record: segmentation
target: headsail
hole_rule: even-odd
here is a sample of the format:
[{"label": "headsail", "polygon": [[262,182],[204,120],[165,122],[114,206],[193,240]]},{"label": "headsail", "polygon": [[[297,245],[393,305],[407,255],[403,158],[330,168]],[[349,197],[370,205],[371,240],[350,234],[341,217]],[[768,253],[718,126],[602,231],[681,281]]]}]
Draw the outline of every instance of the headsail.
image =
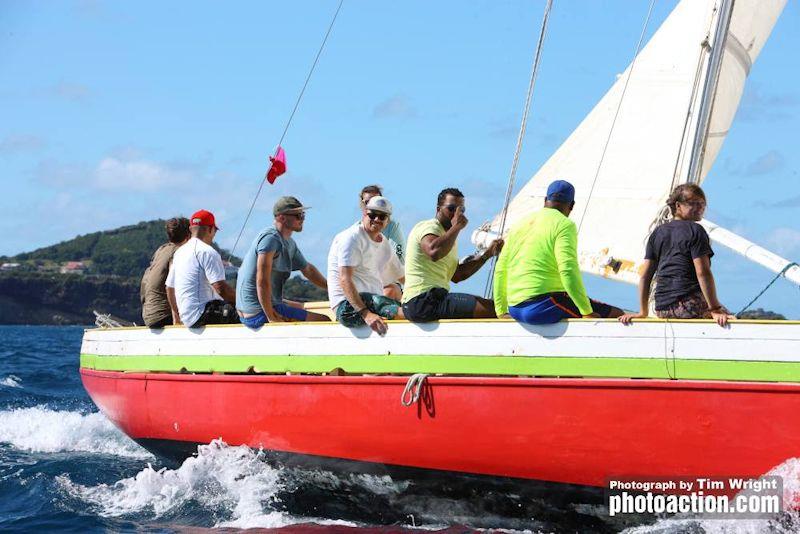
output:
[{"label": "headsail", "polygon": [[[557,178],[569,180],[576,186],[576,207],[571,217],[580,223],[579,254],[582,271],[636,284],[649,228],[673,186],[686,181],[689,169],[692,144],[698,124],[698,113],[709,68],[709,58],[719,14],[719,0],[682,0],[632,63],[579,126],[513,199],[507,214],[507,229],[525,215],[541,208],[548,183]],[[735,114],[749,69],[760,51],[785,4],[785,0],[736,0],[731,19],[709,121],[708,133],[699,181],[703,179],[717,155]],[[476,246],[485,243],[499,227],[499,217],[495,217],[488,231],[478,231],[472,236]],[[624,214],[624,225],[615,224],[621,220],[620,214]],[[590,202],[586,198],[595,183]],[[621,102],[626,79],[628,85]]]}]

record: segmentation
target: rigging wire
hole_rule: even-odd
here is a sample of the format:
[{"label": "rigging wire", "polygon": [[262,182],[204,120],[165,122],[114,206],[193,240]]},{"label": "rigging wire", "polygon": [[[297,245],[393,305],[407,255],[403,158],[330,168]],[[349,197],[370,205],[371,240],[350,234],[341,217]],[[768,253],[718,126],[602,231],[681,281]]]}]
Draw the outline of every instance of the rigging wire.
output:
[{"label": "rigging wire", "polygon": [[[542,51],[549,19],[549,15],[552,7],[553,0],[548,0],[545,7],[543,17],[539,38],[534,57],[528,89],[523,113],[521,123],[511,168],[501,216],[500,226],[498,236],[502,237],[504,230],[509,206],[514,186],[517,169],[527,126],[527,121],[541,58]],[[484,293],[488,297],[490,294],[492,280],[496,261],[496,257],[492,257],[491,264]]]},{"label": "rigging wire", "polygon": [[[344,0],[340,1],[330,23],[303,85],[299,93],[276,147],[273,157],[277,157],[278,150],[282,144],[291,124],[314,71],[317,65],[343,4]],[[266,181],[266,175],[272,167],[273,163],[271,162],[264,179],[262,179],[233,246],[230,251],[228,261],[232,258],[254,208]]]},{"label": "rigging wire", "polygon": [[617,119],[619,115],[630,80],[647,31],[655,2],[655,0],[651,0],[639,40],[637,44],[635,53],[632,60],[612,122],[607,139],[602,151],[600,160],[583,210],[578,225],[578,234],[580,232],[585,215],[589,208],[589,204],[609,145],[611,140]]},{"label": "rigging wire", "polygon": [[737,319],[759,299],[780,277],[784,276],[789,269],[793,267],[798,266],[798,264],[794,262],[790,262],[778,273],[772,279],[755,297],[738,312],[734,315]]}]

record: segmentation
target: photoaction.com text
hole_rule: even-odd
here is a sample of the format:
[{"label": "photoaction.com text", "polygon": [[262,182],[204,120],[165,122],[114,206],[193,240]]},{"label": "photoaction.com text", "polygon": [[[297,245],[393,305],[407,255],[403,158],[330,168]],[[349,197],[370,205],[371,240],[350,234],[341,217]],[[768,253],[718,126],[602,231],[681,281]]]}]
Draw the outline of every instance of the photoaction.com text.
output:
[{"label": "photoaction.com text", "polygon": [[731,477],[706,478],[702,477],[658,480],[610,480],[608,484],[607,497],[609,515],[628,514],[717,514],[730,518],[747,518],[773,516],[783,510],[783,486],[781,477],[767,476],[755,479]]}]

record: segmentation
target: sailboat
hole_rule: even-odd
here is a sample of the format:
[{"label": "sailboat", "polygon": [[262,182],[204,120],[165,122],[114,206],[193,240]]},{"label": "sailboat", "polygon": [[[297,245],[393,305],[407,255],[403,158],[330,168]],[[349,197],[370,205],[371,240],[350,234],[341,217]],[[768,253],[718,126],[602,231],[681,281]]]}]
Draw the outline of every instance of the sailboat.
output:
[{"label": "sailboat", "polygon": [[[164,456],[183,457],[216,438],[315,463],[345,463],[351,467],[384,466],[595,487],[614,477],[760,476],[800,451],[800,321],[738,321],[725,330],[711,321],[645,319],[626,327],[614,321],[586,318],[537,327],[499,319],[442,321],[426,325],[395,321],[384,338],[366,329],[348,329],[334,323],[271,323],[254,332],[242,326],[87,329],[80,354],[81,377],[90,397],[109,419],[144,447]],[[586,272],[625,282],[636,283],[648,228],[658,218],[668,192],[679,182],[701,183],[719,152],[738,105],[749,69],[768,37],[786,2],[779,0],[682,0],[597,106],[511,202],[505,215],[508,225],[541,206],[546,185],[554,177],[568,177],[576,185],[581,269]],[[705,220],[712,238],[798,283],[800,268]],[[501,234],[503,213],[473,235],[477,246]],[[628,221],[609,230],[604,221],[621,212]]]}]

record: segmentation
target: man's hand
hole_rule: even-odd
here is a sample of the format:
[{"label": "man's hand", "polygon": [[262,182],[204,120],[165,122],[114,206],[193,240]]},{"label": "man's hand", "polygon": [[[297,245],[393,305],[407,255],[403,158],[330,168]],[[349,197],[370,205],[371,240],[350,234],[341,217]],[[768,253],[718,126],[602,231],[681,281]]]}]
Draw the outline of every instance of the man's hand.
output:
[{"label": "man's hand", "polygon": [[364,321],[371,329],[377,333],[382,336],[386,333],[388,327],[380,316],[370,311],[367,311],[364,317]]},{"label": "man's hand", "polygon": [[490,257],[499,255],[503,247],[504,243],[504,239],[497,239],[491,242],[491,243],[484,253],[484,257],[488,258]]},{"label": "man's hand", "polygon": [[624,314],[617,319],[625,325],[631,324],[632,319],[644,318],[649,317],[647,313],[638,312],[636,313],[628,313]]},{"label": "man's hand", "polygon": [[458,206],[455,211],[451,220],[451,225],[457,229],[460,230],[466,227],[468,223],[468,220],[464,214],[462,206]]}]

